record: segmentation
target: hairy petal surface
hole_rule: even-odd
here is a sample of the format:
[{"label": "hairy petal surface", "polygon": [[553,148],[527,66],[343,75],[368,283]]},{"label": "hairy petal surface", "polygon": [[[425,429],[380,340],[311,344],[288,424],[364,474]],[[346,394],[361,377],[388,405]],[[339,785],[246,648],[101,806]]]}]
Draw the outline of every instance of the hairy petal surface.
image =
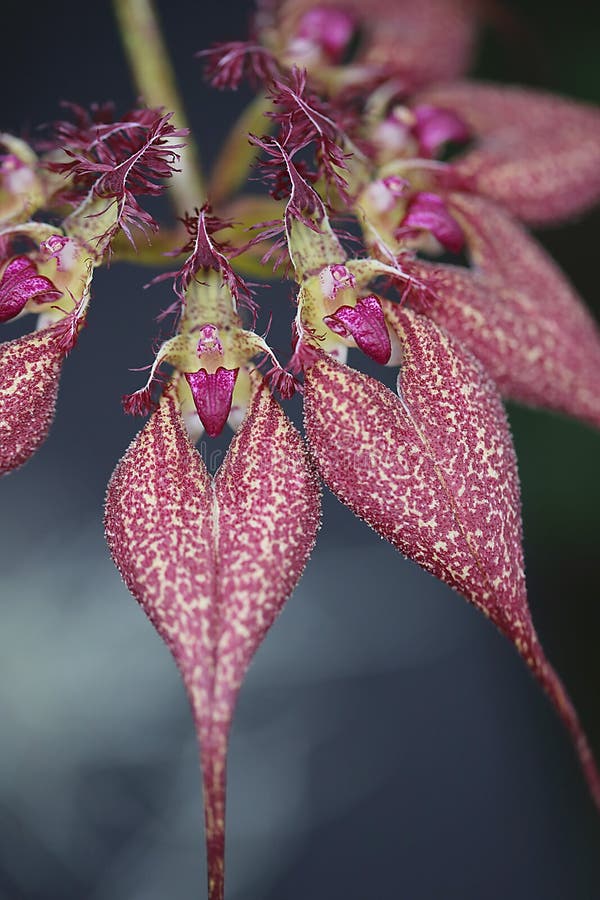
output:
[{"label": "hairy petal surface", "polygon": [[252,656],[298,580],[314,544],[319,521],[319,489],[300,437],[264,386],[257,389],[245,421],[214,481],[209,475],[197,451],[189,442],[173,392],[167,389],[158,408],[117,467],[107,491],[106,532],[111,553],[127,585],[170,648],[181,671],[193,709],[200,744],[203,775],[210,900],[222,900],[224,893],[224,829],[227,737],[237,694]]},{"label": "hairy petal surface", "polygon": [[524,403],[565,413],[600,427],[600,334],[597,326],[568,280],[541,246],[513,219],[491,201],[467,195],[456,195],[449,197],[449,207],[465,232],[474,270],[449,265],[415,264],[413,273],[427,284],[439,301],[431,304],[429,315],[464,344],[482,361],[504,396]]},{"label": "hairy petal surface", "polygon": [[391,306],[387,315],[403,347],[403,362],[398,381],[399,397],[371,378],[322,356],[306,372],[305,402],[307,434],[322,477],[331,490],[360,517],[407,556],[458,591],[490,617],[497,627],[513,642],[544,687],[570,731],[595,798],[600,800],[600,782],[581,727],[558,679],[543,656],[528,611],[523,567],[519,488],[514,451],[501,401],[491,380],[468,351],[462,351],[437,324],[410,311]]},{"label": "hairy petal surface", "polygon": [[475,147],[455,162],[456,173],[474,190],[501,202],[515,215],[530,224],[544,224],[565,220],[595,205],[600,199],[600,109],[539,91],[514,87],[500,87],[479,83],[459,82],[432,88],[419,97],[419,101],[451,110],[460,116],[477,139]]},{"label": "hairy petal surface", "polygon": [[0,475],[12,470],[27,461],[45,440],[53,419],[61,367],[66,354],[60,326],[54,325],[26,335],[0,345]]}]

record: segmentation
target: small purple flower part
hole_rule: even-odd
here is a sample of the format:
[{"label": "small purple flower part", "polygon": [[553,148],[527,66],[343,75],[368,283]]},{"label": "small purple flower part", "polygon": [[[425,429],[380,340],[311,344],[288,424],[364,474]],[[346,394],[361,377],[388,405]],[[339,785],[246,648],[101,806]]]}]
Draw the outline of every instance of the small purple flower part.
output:
[{"label": "small purple flower part", "polygon": [[207,324],[200,329],[200,336],[197,349],[199,357],[209,353],[214,353],[221,357],[223,356],[224,350],[218,334],[218,329],[213,324]]},{"label": "small purple flower part", "polygon": [[338,292],[346,288],[354,288],[356,281],[355,277],[344,264],[335,264],[326,267],[322,270],[319,276],[319,280],[325,297],[331,300],[335,299]]},{"label": "small purple flower part", "polygon": [[220,434],[226,424],[231,408],[234,388],[239,369],[227,369],[221,366],[216,371],[211,373],[202,367],[196,373],[186,373],[185,376],[190,388],[199,417],[208,435],[214,437]]},{"label": "small purple flower part", "polygon": [[[311,26],[310,14],[318,11],[323,18],[323,34],[313,37],[315,49],[323,48],[321,54],[312,54],[305,59],[311,75],[327,77],[329,68],[340,63],[343,57],[343,34],[352,21],[352,31],[361,37],[360,43],[350,63],[337,69],[334,89],[336,93],[350,85],[393,77],[405,88],[411,90],[417,87],[453,77],[467,70],[476,36],[477,24],[471,4],[460,0],[369,0],[340,0],[339,4],[326,2],[316,5],[314,0],[259,0],[258,32],[269,46],[275,46],[288,62],[296,48],[295,39],[303,27],[307,31],[306,20]],[[326,58],[329,41],[338,58]],[[328,33],[325,27],[325,14],[329,20]],[[344,26],[341,16],[351,21]],[[334,28],[335,15],[340,17]]]},{"label": "small purple flower part", "polygon": [[22,311],[29,300],[35,300],[39,301],[57,299],[61,294],[50,280],[44,276],[39,275],[35,265],[27,256],[18,256],[9,261],[0,278],[0,322],[5,322],[16,317]]},{"label": "small purple flower part", "polygon": [[469,139],[470,133],[466,123],[453,111],[425,104],[416,107],[413,111],[415,118],[415,124],[412,130],[418,141],[421,155],[428,157],[436,156],[443,145],[450,141],[465,142]]},{"label": "small purple flower part", "polygon": [[296,38],[291,41],[290,52],[305,57],[316,51],[322,53],[332,65],[340,63],[356,31],[357,25],[356,19],[348,10],[332,6],[316,6],[305,14],[300,20]]},{"label": "small purple flower part", "polygon": [[442,198],[435,194],[427,192],[419,192],[413,197],[408,205],[407,212],[396,234],[397,237],[410,237],[413,231],[424,230],[429,231],[443,247],[453,253],[459,253],[464,245],[464,236],[461,228],[454,218],[450,215]]},{"label": "small purple flower part", "polygon": [[325,316],[323,320],[330,330],[344,338],[352,337],[359,348],[374,361],[383,365],[387,363],[391,355],[391,343],[380,301],[373,294],[359,300],[355,307],[342,306],[331,316]]},{"label": "small purple flower part", "polygon": [[234,388],[240,367],[230,369],[223,366],[224,350],[217,328],[210,323],[200,328],[200,336],[197,348],[197,352],[202,364],[198,372],[186,372],[185,376],[190,388],[199,417],[208,435],[214,437],[220,434],[226,423],[231,410]]},{"label": "small purple flower part", "polygon": [[267,383],[272,391],[278,391],[282,399],[290,399],[294,396],[296,392],[301,391],[301,385],[292,373],[278,366],[274,366],[265,374],[264,379]]}]

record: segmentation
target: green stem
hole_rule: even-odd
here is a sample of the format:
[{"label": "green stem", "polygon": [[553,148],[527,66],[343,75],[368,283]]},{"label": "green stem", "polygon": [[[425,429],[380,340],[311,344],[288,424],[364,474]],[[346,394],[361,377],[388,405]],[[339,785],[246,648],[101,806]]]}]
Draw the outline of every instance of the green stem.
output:
[{"label": "green stem", "polygon": [[250,169],[257,155],[257,150],[248,140],[248,133],[264,134],[271,128],[271,121],[264,115],[271,105],[269,99],[259,94],[245,109],[235,123],[222,145],[209,180],[209,190],[211,202],[217,206],[232,196],[247,178]]},{"label": "green stem", "polygon": [[[124,48],[135,83],[145,102],[152,107],[163,107],[174,113],[173,122],[178,127],[189,127],[177,86],[175,75],[164,40],[153,0],[113,0],[114,7]],[[205,201],[205,191],[198,151],[192,138],[188,136],[185,147],[181,152],[181,172],[174,173],[170,185],[175,211],[180,214]]]}]

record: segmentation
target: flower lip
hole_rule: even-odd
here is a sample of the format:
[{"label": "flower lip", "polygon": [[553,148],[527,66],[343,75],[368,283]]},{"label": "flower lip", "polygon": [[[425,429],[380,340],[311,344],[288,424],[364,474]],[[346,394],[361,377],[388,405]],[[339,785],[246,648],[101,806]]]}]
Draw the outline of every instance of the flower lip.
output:
[{"label": "flower lip", "polygon": [[469,140],[470,132],[465,122],[453,111],[431,105],[423,104],[414,108],[415,123],[413,127],[413,131],[418,141],[421,154],[428,157],[434,157],[446,142],[452,141],[463,143]]},{"label": "flower lip", "polygon": [[376,362],[384,365],[389,361],[391,354],[391,343],[380,301],[372,294],[358,300],[356,307],[342,306],[332,315],[323,317],[324,323],[335,333],[345,338],[352,337],[359,348],[368,356]]},{"label": "flower lip", "polygon": [[0,322],[6,322],[20,314],[29,300],[36,300],[40,302],[54,300],[61,296],[61,293],[49,279],[39,274],[35,265],[27,256],[17,256],[10,260],[6,266],[0,278]]},{"label": "flower lip", "polygon": [[203,368],[194,373],[184,373],[189,385],[199,417],[207,433],[211,438],[219,435],[225,425],[231,409],[234,388],[238,374],[240,368],[228,369],[221,366],[214,372],[210,373]]},{"label": "flower lip", "polygon": [[395,235],[399,239],[412,237],[421,230],[429,231],[443,247],[453,253],[459,253],[464,245],[464,237],[461,227],[448,211],[443,199],[436,194],[425,192],[418,192],[409,202],[406,214]]}]

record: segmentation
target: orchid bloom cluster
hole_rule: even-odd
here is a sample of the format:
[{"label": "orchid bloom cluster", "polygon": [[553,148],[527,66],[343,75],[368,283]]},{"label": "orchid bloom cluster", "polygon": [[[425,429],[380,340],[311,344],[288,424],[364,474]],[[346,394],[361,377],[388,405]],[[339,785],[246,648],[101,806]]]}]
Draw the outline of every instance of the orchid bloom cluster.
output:
[{"label": "orchid bloom cluster", "polygon": [[[237,694],[257,648],[297,583],[313,548],[320,522],[320,482],[398,550],[474,603],[514,644],[569,729],[594,801],[600,806],[600,776],[573,706],[536,638],[526,599],[517,463],[502,401],[507,398],[600,424],[600,340],[596,326],[565,277],[525,228],[569,219],[600,199],[600,115],[597,110],[537,91],[463,81],[478,25],[473,5],[459,0],[282,1],[258,3],[252,39],[202,51],[208,77],[217,88],[235,88],[246,78],[260,93],[246,118],[252,133],[231,143],[204,196],[191,198],[170,253],[177,267],[158,278],[173,281],[172,333],[159,347],[144,385],[122,399],[126,412],[150,417],[119,463],[108,487],[105,522],[109,549],[125,582],[171,650],[185,683],[198,733],[203,777],[210,899],[223,899],[227,740]],[[14,136],[0,134],[0,321],[34,315],[34,330],[0,346],[0,462],[3,473],[22,465],[43,442],[51,422],[62,363],[85,323],[94,271],[140,230],[150,239],[158,227],[139,199],[159,194],[177,168],[186,133],[164,109],[137,108],[118,119],[108,104],[87,112],[75,106],[36,150]],[[263,292],[254,272],[269,280],[272,268],[296,287],[289,360],[279,360],[257,327]],[[234,431],[227,457],[213,477],[194,445],[203,433],[212,438],[227,429]],[[397,370],[397,392],[359,369],[361,356]],[[297,392],[304,400],[305,437],[292,425],[281,404]],[[253,161],[270,195],[236,195]],[[242,207],[251,226],[243,237],[235,221]]]}]

